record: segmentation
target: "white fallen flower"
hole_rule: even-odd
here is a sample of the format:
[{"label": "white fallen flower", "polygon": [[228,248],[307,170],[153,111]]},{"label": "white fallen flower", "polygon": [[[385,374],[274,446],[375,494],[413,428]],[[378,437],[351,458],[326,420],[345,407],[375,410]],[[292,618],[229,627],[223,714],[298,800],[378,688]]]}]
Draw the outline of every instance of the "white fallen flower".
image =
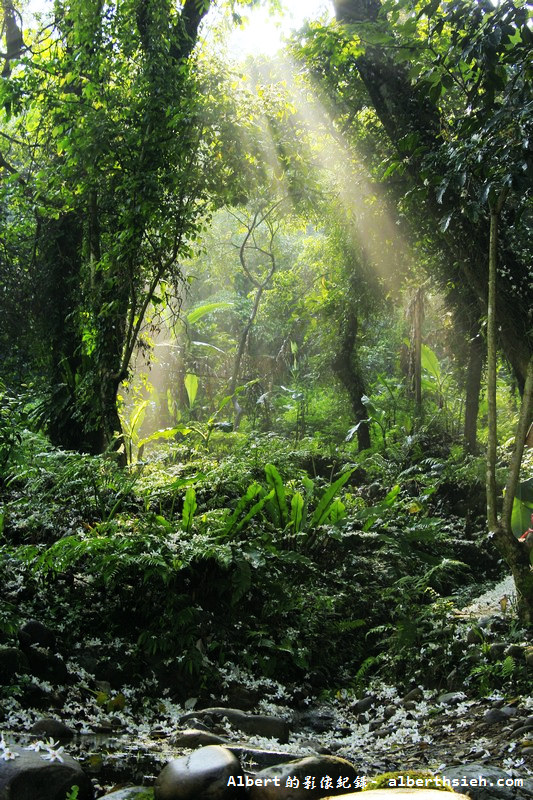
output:
[{"label": "white fallen flower", "polygon": [[19,757],[20,754],[12,751],[8,747],[4,747],[4,748],[0,756],[4,761],[13,760],[18,757]]},{"label": "white fallen flower", "polygon": [[43,741],[39,740],[40,741],[35,741],[33,742],[25,748],[24,747],[25,750],[38,752],[46,747]]},{"label": "white fallen flower", "polygon": [[42,759],[52,762],[57,761],[63,763],[64,759],[61,755],[64,749],[63,747],[59,747],[58,749],[48,748],[47,753],[41,756]]}]

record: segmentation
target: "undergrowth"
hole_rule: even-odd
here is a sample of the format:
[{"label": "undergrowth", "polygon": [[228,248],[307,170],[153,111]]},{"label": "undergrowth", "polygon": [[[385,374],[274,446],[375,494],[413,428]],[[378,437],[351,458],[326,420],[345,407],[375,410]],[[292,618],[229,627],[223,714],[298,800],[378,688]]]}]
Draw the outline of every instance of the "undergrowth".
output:
[{"label": "undergrowth", "polygon": [[[452,594],[499,572],[483,534],[449,511],[448,487],[450,479],[446,458],[424,452],[353,458],[353,452],[318,448],[313,440],[303,440],[295,447],[273,436],[236,437],[236,449],[229,454],[213,438],[209,450],[189,451],[185,462],[181,445],[170,444],[154,458],[121,471],[112,460],[57,451],[33,434],[23,431],[13,445],[2,475],[2,570],[7,579],[0,595],[0,635],[9,642],[24,617],[39,616],[62,633],[64,647],[92,661],[104,676],[120,641],[129,654],[127,663],[112,673],[116,683],[153,673],[155,684],[178,696],[216,686],[218,671],[231,661],[255,674],[320,689],[334,685],[361,687],[375,674],[400,683],[421,680],[442,686],[453,665],[480,690],[523,680],[510,664],[483,670],[480,662],[467,658],[454,614]],[[90,644],[99,641],[97,659]]]}]

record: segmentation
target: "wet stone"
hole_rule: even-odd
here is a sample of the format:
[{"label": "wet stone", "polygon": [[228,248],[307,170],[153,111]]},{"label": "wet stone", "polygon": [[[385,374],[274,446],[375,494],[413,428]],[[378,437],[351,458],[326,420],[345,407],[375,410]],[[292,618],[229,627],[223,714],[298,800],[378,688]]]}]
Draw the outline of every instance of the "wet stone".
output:
[{"label": "wet stone", "polygon": [[170,761],[164,768],[157,778],[154,789],[154,800],[221,800],[225,800],[235,796],[235,789],[227,783],[231,777],[237,780],[242,774],[242,769],[238,760],[232,752],[225,748],[218,745],[211,745],[197,750],[189,755]]}]

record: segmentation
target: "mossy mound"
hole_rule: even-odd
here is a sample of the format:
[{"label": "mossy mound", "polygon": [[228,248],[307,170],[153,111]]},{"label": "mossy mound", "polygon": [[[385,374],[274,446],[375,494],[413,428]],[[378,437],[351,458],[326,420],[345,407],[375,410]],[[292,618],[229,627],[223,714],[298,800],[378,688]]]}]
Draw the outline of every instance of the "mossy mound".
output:
[{"label": "mossy mound", "polygon": [[369,778],[366,786],[362,791],[367,791],[379,789],[408,788],[416,789],[421,788],[455,793],[450,786],[443,785],[441,776],[434,776],[432,772],[411,770],[413,771],[395,772],[388,772]]}]

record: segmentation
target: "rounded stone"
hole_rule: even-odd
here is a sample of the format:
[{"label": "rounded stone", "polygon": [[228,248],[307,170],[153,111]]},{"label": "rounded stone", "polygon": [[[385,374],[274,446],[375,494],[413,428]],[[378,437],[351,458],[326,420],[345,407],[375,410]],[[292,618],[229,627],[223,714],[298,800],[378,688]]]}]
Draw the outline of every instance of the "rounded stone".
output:
[{"label": "rounded stone", "polygon": [[0,760],[0,800],[64,800],[74,785],[79,786],[78,800],[92,800],[94,794],[91,782],[78,763],[66,753],[61,753],[61,761],[44,760],[41,753],[26,750],[17,746],[10,746],[10,750],[17,756],[11,760]]},{"label": "rounded stone", "polygon": [[66,741],[72,739],[75,733],[75,731],[62,722],[53,718],[43,718],[43,719],[36,721],[29,731],[31,734],[54,739],[58,739],[62,741]]},{"label": "rounded stone", "polygon": [[228,787],[229,777],[237,778],[243,774],[241,766],[237,758],[227,749],[218,745],[212,745],[201,748],[186,756],[172,760],[164,768],[156,780],[154,791],[154,800],[223,800],[235,796],[235,788],[232,784]]}]

